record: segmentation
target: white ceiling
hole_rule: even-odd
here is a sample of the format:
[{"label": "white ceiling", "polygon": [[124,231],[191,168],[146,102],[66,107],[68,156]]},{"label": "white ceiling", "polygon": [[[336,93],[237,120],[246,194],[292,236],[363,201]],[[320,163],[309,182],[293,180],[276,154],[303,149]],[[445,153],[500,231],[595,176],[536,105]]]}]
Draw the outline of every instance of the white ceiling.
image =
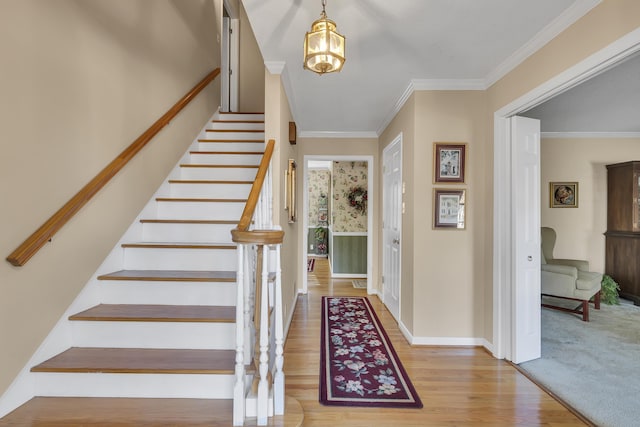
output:
[{"label": "white ceiling", "polygon": [[322,8],[321,0],[242,0],[267,67],[273,72],[280,72],[300,136],[377,136],[397,112],[411,89],[485,89],[596,5],[598,0],[327,0],[326,10],[328,17],[336,22],[338,31],[346,37],[346,62],[342,72],[319,76],[302,68],[302,45],[304,34],[319,16]]},{"label": "white ceiling", "polygon": [[547,134],[556,133],[563,134],[558,136],[599,136],[606,134],[613,136],[629,136],[638,137],[640,133],[640,55],[636,54],[608,71],[596,76],[574,88],[522,114],[527,117],[541,119],[541,130]]}]

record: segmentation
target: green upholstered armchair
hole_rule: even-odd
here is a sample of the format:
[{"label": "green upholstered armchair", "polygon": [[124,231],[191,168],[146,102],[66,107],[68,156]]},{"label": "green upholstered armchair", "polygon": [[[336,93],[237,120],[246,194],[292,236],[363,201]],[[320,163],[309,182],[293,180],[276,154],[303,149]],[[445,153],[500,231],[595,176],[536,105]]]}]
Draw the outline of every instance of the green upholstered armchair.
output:
[{"label": "green upholstered armchair", "polygon": [[554,229],[547,227],[541,227],[541,292],[543,296],[579,301],[580,305],[574,309],[557,306],[549,303],[542,303],[543,307],[551,308],[574,313],[581,314],[584,321],[589,321],[589,302],[593,297],[595,309],[600,309],[600,294],[602,274],[589,271],[589,263],[585,260],[563,259],[555,259],[552,254],[557,236]]}]

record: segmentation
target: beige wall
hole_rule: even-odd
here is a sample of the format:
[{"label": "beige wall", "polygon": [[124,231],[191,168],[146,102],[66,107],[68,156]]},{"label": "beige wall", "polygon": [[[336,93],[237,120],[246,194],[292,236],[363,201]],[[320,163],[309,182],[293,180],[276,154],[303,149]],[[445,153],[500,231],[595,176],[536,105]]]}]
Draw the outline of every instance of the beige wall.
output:
[{"label": "beige wall", "polygon": [[[487,237],[484,225],[486,221],[486,167],[482,154],[487,150],[485,112],[487,95],[483,92],[421,91],[416,92],[381,137],[381,146],[387,146],[402,130],[403,134],[403,180],[407,187],[403,199],[405,206],[402,228],[402,306],[401,319],[413,337],[452,337],[461,338],[482,337],[484,333],[485,302],[484,297],[486,261],[483,250]],[[433,142],[462,142],[467,144],[465,185],[433,185]],[[467,190],[466,230],[433,230],[433,188],[458,188]]]},{"label": "beige wall", "polygon": [[[604,272],[605,262],[605,238],[603,234],[607,226],[607,171],[604,165],[640,159],[640,139],[588,139],[543,139],[541,145],[541,225],[554,228],[558,236],[554,252],[556,258],[586,259],[590,261],[590,270]],[[579,208],[549,208],[549,183],[554,181],[577,181],[579,185]]]},{"label": "beige wall", "polygon": [[239,111],[244,112],[263,112],[265,105],[265,93],[264,62],[244,7],[240,1],[240,33],[239,82],[238,105]]},{"label": "beige wall", "polygon": [[[88,0],[84,1],[6,0],[0,3],[0,50],[2,54],[0,121],[0,193],[3,197],[0,226],[0,253],[4,258],[203,77],[220,64],[212,2],[205,0],[178,2],[163,0]],[[214,82],[164,130],[24,267],[14,267],[4,261],[0,265],[0,394],[5,390],[177,161],[220,103],[219,82]]]},{"label": "beige wall", "polygon": [[[299,258],[299,254],[303,249],[299,244],[297,223],[288,223],[288,212],[284,210],[284,171],[288,168],[288,159],[296,159],[296,146],[288,143],[289,122],[293,120],[287,98],[280,80],[280,75],[271,74],[263,68],[265,87],[265,103],[263,107],[265,112],[265,136],[267,140],[274,139],[276,144],[273,155],[272,166],[273,215],[274,223],[281,226],[285,233],[284,240],[281,251],[282,269],[282,293],[285,321],[292,315],[293,301],[297,298],[300,266],[294,261]],[[299,216],[301,211],[297,210]]]}]

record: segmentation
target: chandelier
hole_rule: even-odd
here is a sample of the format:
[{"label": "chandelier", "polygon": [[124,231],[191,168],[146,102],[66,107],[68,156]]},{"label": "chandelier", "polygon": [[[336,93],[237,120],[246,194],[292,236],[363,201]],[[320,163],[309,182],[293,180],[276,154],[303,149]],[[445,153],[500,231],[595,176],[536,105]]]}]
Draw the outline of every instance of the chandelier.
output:
[{"label": "chandelier", "polygon": [[332,20],[328,19],[325,10],[326,0],[322,0],[322,10],[320,19],[314,21],[311,27],[311,31],[306,33],[304,41],[304,68],[321,75],[326,73],[337,72],[341,70],[345,61],[345,38],[336,31],[336,24]]}]

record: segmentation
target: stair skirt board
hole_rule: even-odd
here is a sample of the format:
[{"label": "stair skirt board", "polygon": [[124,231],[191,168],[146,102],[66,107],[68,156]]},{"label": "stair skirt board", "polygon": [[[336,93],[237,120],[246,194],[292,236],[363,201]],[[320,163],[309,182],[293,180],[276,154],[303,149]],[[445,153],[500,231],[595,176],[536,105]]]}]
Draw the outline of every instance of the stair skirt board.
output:
[{"label": "stair skirt board", "polygon": [[[30,372],[35,365],[75,346],[138,348],[179,350],[188,348],[203,351],[233,350],[235,339],[235,323],[106,321],[70,321],[68,317],[98,304],[141,304],[234,306],[236,295],[235,275],[237,255],[229,236],[223,238],[240,218],[249,189],[258,169],[252,165],[220,165],[211,167],[202,164],[190,165],[192,156],[197,163],[213,156],[208,154],[192,154],[193,151],[216,152],[262,152],[264,148],[264,133],[254,131],[264,124],[252,124],[245,132],[230,132],[231,125],[225,124],[225,132],[210,131],[221,124],[208,121],[199,134],[154,195],[109,254],[4,394],[0,398],[0,418],[35,396],[138,397],[232,399],[235,379],[232,362],[225,373],[136,373],[72,372]],[[265,115],[223,114],[216,113],[212,119],[262,121]],[[237,184],[207,183],[168,183],[174,181],[242,181]],[[171,199],[208,199],[204,201],[176,201]],[[237,202],[220,202],[215,199],[241,199]],[[227,160],[239,161],[236,154],[229,154]],[[217,224],[210,220],[234,222],[232,224]],[[212,241],[229,249],[213,247]],[[241,156],[246,159],[257,155]],[[197,225],[194,221],[207,221]],[[143,241],[143,245],[130,244]]]},{"label": "stair skirt board", "polygon": [[134,398],[138,397],[155,398],[190,398],[229,399],[233,398],[234,374],[140,374],[118,373],[34,373],[36,394],[40,396],[85,397],[127,397]]}]

